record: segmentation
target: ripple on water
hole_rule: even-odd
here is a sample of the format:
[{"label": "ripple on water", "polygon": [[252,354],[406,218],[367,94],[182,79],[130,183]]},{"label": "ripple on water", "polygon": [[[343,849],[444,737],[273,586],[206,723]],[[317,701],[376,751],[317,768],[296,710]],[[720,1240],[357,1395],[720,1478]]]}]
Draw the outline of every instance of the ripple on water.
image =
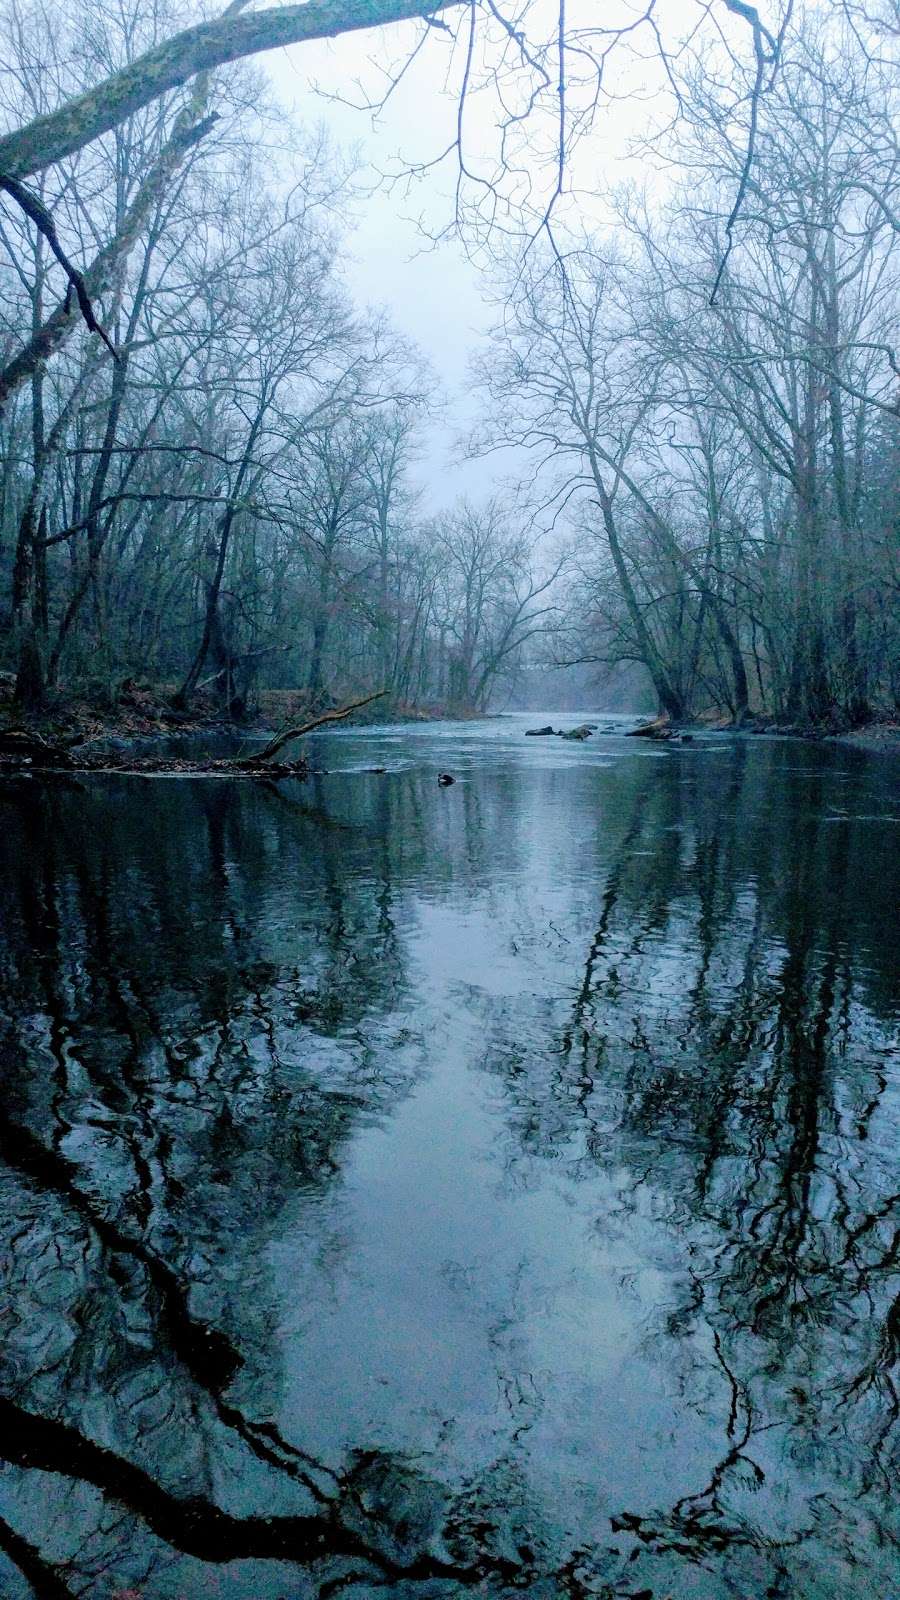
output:
[{"label": "ripple on water", "polygon": [[0,1593],[277,1600],[288,1595],[692,1596],[849,1600],[896,1590],[898,1101],[895,799],[890,761],[773,740],[715,740],[655,751],[613,732],[582,745],[523,737],[527,725],[583,719],[537,713],[482,722],[350,730],[315,737],[316,775],[288,786],[91,779],[82,791],[0,788],[3,948],[0,1196]]}]

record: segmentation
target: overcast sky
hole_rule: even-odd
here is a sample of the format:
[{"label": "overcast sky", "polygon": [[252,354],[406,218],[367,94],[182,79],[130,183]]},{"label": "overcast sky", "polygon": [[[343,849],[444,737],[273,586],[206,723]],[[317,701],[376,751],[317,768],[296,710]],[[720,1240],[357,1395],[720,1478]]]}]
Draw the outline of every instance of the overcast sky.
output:
[{"label": "overcast sky", "polygon": [[[527,464],[505,460],[460,463],[456,437],[478,414],[467,378],[468,360],[493,319],[485,280],[457,242],[430,247],[415,221],[421,216],[434,233],[452,219],[456,164],[452,155],[443,167],[418,180],[407,193],[402,185],[382,189],[355,207],[357,221],[345,274],[358,302],[385,306],[397,328],[416,341],[430,361],[451,404],[444,418],[432,432],[422,476],[432,506],[446,504],[457,492],[487,493],[516,467],[527,472]],[[306,125],[323,123],[340,147],[357,147],[368,176],[434,157],[455,135],[457,97],[445,87],[452,47],[445,34],[431,36],[373,128],[371,115],[316,92],[317,88],[356,102],[383,92],[391,65],[405,59],[421,34],[419,24],[406,24],[266,54],[261,59],[279,98]],[[660,183],[646,150],[635,156],[634,145],[671,107],[653,39],[638,35],[617,47],[605,79],[605,103],[592,132],[581,141],[565,175],[571,215],[601,217],[604,193],[623,180]],[[495,144],[498,101],[493,85],[466,103],[467,151],[475,161]],[[701,29],[708,10],[703,0],[667,0],[664,23],[668,43],[694,32],[693,49],[706,69],[709,45]],[[552,35],[558,13],[555,0],[537,0],[528,16]],[[603,26],[636,16],[629,0],[607,0]],[[721,8],[714,22],[735,25],[740,49],[747,44],[749,29]],[[552,121],[536,128],[536,137],[546,136],[552,164],[556,124]],[[572,18],[581,0],[568,0],[567,14]],[[592,4],[585,16],[591,28],[597,26]],[[555,101],[550,97],[549,115],[555,119]]]},{"label": "overcast sky", "polygon": [[[467,381],[468,359],[493,318],[485,280],[457,242],[431,247],[416,223],[420,216],[435,233],[452,218],[456,163],[452,155],[442,168],[415,182],[407,193],[405,184],[382,190],[359,205],[346,276],[358,302],[385,305],[397,327],[416,341],[430,361],[451,403],[445,418],[433,432],[421,474],[433,505],[445,504],[458,492],[491,492],[516,464],[508,460],[461,463],[454,439],[478,411]],[[373,182],[375,172],[399,169],[403,162],[426,161],[447,145],[455,132],[456,96],[444,89],[451,52],[443,35],[430,39],[374,126],[370,115],[316,93],[317,87],[349,100],[376,96],[387,81],[383,71],[405,56],[420,35],[418,25],[403,25],[267,54],[262,60],[280,99],[306,124],[321,122],[344,149],[356,146]],[[644,92],[651,70],[622,52],[614,81],[623,91],[623,101],[604,110],[599,132],[584,143],[577,161],[585,203],[628,170],[626,141],[649,116]],[[498,108],[493,92],[472,99],[467,108],[467,146],[475,159],[493,144]],[[695,0],[671,0],[670,13],[683,12]]]},{"label": "overcast sky", "polygon": [[[499,468],[485,463],[460,463],[454,440],[475,407],[466,399],[468,358],[489,324],[491,311],[480,289],[479,275],[457,242],[431,247],[415,221],[424,213],[430,228],[439,229],[452,215],[452,187],[456,169],[447,168],[416,183],[411,193],[383,188],[354,205],[354,225],[344,274],[358,303],[386,307],[394,326],[417,343],[428,359],[449,401],[447,413],[431,432],[428,454],[420,470],[432,506],[445,505],[457,492],[489,492],[496,484]],[[453,102],[442,93],[444,51],[432,51],[400,86],[374,129],[371,116],[316,93],[317,86],[358,102],[361,96],[356,80],[361,75],[374,95],[382,80],[370,57],[386,63],[419,35],[412,27],[346,36],[335,42],[302,46],[266,55],[262,60],[280,100],[290,106],[301,122],[323,124],[343,149],[358,148],[366,184],[375,186],[378,173],[398,169],[399,159],[414,160],[434,151],[448,128]]]}]

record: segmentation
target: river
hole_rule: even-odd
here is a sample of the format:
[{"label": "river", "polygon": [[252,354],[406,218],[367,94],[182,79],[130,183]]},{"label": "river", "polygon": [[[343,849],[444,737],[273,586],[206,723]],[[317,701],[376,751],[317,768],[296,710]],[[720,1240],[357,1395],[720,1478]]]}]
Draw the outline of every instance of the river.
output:
[{"label": "river", "polygon": [[900,1396],[900,1076],[897,1051],[900,801],[897,759],[833,745],[707,735],[676,748],[603,733],[583,745],[524,737],[551,714],[327,733],[307,741],[316,772],[306,783],[94,776],[77,784],[8,779],[0,787],[3,937],[0,1122],[0,1596],[160,1600],[494,1596],[839,1600],[900,1594],[897,1497]]}]

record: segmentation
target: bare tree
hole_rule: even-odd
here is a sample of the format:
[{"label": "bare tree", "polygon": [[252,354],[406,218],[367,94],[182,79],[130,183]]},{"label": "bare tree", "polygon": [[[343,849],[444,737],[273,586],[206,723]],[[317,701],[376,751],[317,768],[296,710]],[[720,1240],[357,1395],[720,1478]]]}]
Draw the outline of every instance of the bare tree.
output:
[{"label": "bare tree", "polygon": [[555,608],[546,597],[560,570],[559,560],[545,573],[538,572],[534,547],[525,535],[515,530],[497,497],[478,506],[466,500],[437,527],[437,542],[442,559],[436,602],[446,654],[446,698],[451,706],[466,710],[484,710],[498,678],[515,668],[528,641],[548,631]]}]

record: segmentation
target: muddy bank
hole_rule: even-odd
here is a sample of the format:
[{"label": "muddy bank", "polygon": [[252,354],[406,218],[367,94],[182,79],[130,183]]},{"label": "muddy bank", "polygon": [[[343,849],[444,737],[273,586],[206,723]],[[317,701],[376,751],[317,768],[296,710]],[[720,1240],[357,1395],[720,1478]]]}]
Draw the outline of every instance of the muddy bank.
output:
[{"label": "muddy bank", "polygon": [[[226,719],[211,693],[199,691],[188,712],[171,706],[172,685],[126,685],[113,706],[87,694],[56,694],[40,714],[24,716],[13,701],[12,683],[0,681],[0,740],[6,747],[0,751],[0,768],[9,766],[11,758],[26,759],[38,770],[124,771],[145,772],[234,771],[235,758],[251,758],[259,741],[271,740],[280,730],[303,726],[306,732],[319,716],[348,715],[336,699],[311,698],[304,690],[278,690],[262,692],[256,712],[239,723]],[[382,692],[356,700],[349,721],[363,725],[391,722],[424,722],[440,720],[451,714],[445,706],[417,707],[393,701]],[[269,762],[265,765],[265,776],[302,775],[303,762]]]},{"label": "muddy bank", "polygon": [[53,693],[40,713],[26,715],[14,704],[12,682],[0,682],[0,729],[22,726],[48,740],[76,744],[82,749],[106,747],[110,752],[129,750],[136,753],[157,746],[161,738],[202,733],[239,734],[249,736],[270,734],[276,726],[295,716],[297,720],[310,709],[308,696],[264,696],[257,713],[239,727],[225,718],[210,692],[199,691],[189,711],[179,711],[170,704],[174,686],[158,685],[127,685],[113,703],[91,693]]},{"label": "muddy bank", "polygon": [[834,741],[866,750],[891,754],[900,753],[900,723],[893,721],[884,721],[866,727],[829,736]]},{"label": "muddy bank", "polygon": [[817,742],[825,741],[847,744],[861,749],[888,753],[900,751],[900,722],[885,716],[858,728],[844,728],[830,724],[786,723],[763,717],[751,717],[737,723],[730,719],[702,715],[689,722],[674,723],[664,717],[644,720],[630,732],[630,736],[660,741],[690,740],[694,733],[740,735],[744,736],[763,735]]},{"label": "muddy bank", "polygon": [[[136,741],[100,739],[85,745],[53,740],[25,728],[0,729],[0,776],[39,776],[75,780],[81,775],[111,773],[138,776],[212,776],[275,779],[283,777],[306,778],[310,770],[305,757],[279,761],[266,758],[261,750],[248,755],[214,756],[172,754],[159,749],[160,740]],[[157,747],[149,753],[141,754],[139,748],[147,742]]]},{"label": "muddy bank", "polygon": [[[90,743],[77,735],[53,739],[25,725],[0,728],[0,771],[16,774],[38,773],[75,776],[79,773],[113,772],[134,775],[189,775],[264,778],[268,780],[281,777],[305,778],[310,771],[303,753],[288,761],[283,753],[307,734],[345,720],[385,697],[380,691],[286,727],[255,748],[223,756],[193,752],[175,755],[156,749],[144,756],[135,753],[133,741],[101,739]],[[109,750],[111,741],[122,748]]]},{"label": "muddy bank", "polygon": [[[23,724],[48,737],[82,736],[84,740],[101,738],[139,740],[162,735],[214,731],[249,737],[270,735],[276,728],[306,719],[341,703],[337,696],[311,695],[301,688],[261,691],[256,708],[238,723],[226,717],[211,690],[198,690],[186,712],[173,707],[174,684],[126,684],[114,701],[90,692],[60,691],[48,696],[46,706],[39,714],[27,714],[14,704],[12,675],[0,676],[0,727]],[[434,721],[451,717],[463,721],[483,715],[440,704],[415,705],[393,699],[384,692],[358,714],[361,723]]]}]

